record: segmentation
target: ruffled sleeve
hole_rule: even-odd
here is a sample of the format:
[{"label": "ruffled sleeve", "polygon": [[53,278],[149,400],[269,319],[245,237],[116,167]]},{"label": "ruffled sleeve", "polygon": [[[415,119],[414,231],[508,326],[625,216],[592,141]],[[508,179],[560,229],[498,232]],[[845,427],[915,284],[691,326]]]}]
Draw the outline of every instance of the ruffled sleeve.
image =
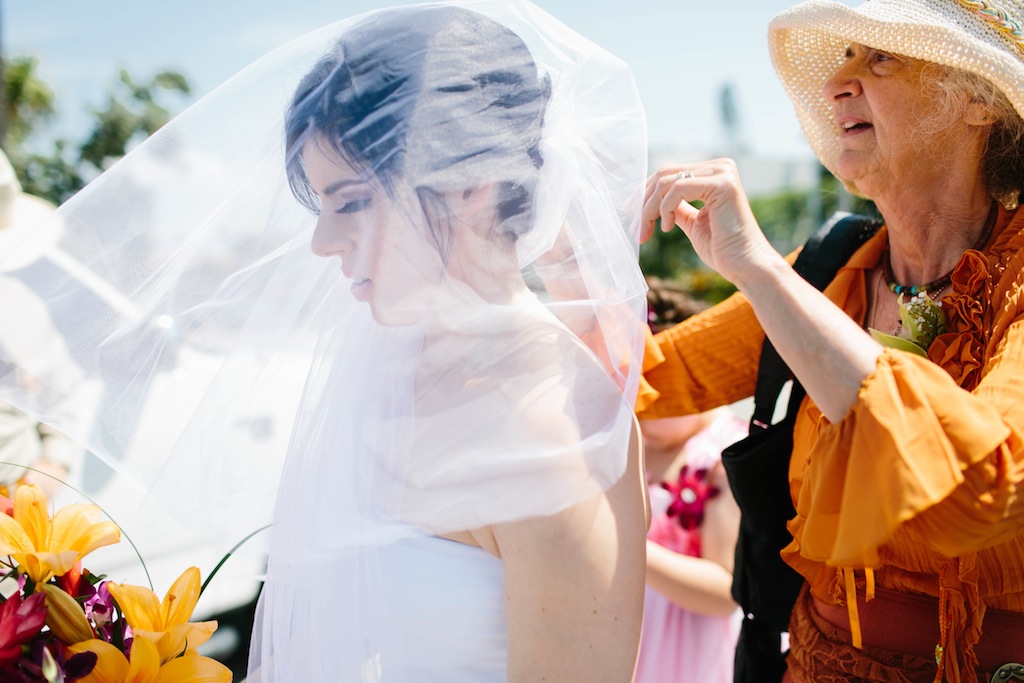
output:
[{"label": "ruffled sleeve", "polygon": [[680,324],[656,335],[661,362],[649,363],[646,359],[644,376],[651,389],[659,394],[657,400],[637,411],[641,419],[668,417],[701,412],[733,402],[752,395],[756,378],[757,365],[764,334],[748,301],[740,294],[735,294],[723,302],[686,320]]},{"label": "ruffled sleeve", "polygon": [[792,462],[791,473],[797,498],[797,517],[789,524],[795,540],[783,554],[801,572],[817,561],[835,567],[879,567],[879,549],[904,522],[930,547],[949,558],[974,552],[1017,536],[1024,523],[1024,498],[1016,494],[1024,476],[1024,384],[1019,380],[1024,369],[1024,234],[1019,219],[1004,230],[988,253],[968,250],[952,274],[952,293],[942,300],[947,313],[946,331],[931,344],[928,360],[890,349],[881,354],[874,373],[863,382],[856,405],[842,421],[831,425],[807,400],[795,433],[800,459]]},{"label": "ruffled sleeve", "polygon": [[[645,325],[645,348],[642,368],[645,373],[664,362],[665,358],[650,328]],[[647,380],[643,375],[640,379],[635,407],[636,412],[642,412],[659,398],[660,394]]]},{"label": "ruffled sleeve", "polygon": [[878,549],[900,524],[916,518],[926,528],[929,545],[950,556],[974,550],[1018,532],[1024,516],[1024,506],[1012,495],[1021,477],[1022,440],[1003,417],[1013,404],[1022,405],[1020,391],[1001,392],[995,389],[985,398],[965,392],[937,364],[889,349],[882,354],[875,372],[863,383],[857,404],[841,422],[832,425],[819,416],[819,439],[808,456],[795,518],[790,525],[802,558],[839,567],[879,567]]}]

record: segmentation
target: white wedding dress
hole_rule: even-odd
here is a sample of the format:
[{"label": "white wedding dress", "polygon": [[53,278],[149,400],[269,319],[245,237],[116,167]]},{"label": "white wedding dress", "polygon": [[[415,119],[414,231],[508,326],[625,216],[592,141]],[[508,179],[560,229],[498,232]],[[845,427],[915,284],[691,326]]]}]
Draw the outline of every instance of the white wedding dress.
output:
[{"label": "white wedding dress", "polygon": [[[307,567],[297,582],[276,582],[265,587],[256,621],[263,624],[264,648],[259,648],[247,682],[262,681],[261,671],[274,670],[269,680],[362,683],[500,683],[505,682],[507,643],[501,561],[483,549],[409,530],[409,535],[376,549],[363,548],[359,553]],[[275,602],[290,604],[292,623],[262,620],[264,612],[273,616]],[[287,661],[275,661],[268,649],[275,637],[278,643],[287,642]],[[336,623],[337,633],[326,635],[310,631],[311,624]],[[321,588],[312,592],[300,582],[314,580]],[[304,608],[296,602],[306,600]]]},{"label": "white wedding dress", "polygon": [[[431,536],[420,536],[398,541],[380,552],[382,584],[386,596],[390,598],[390,616],[405,650],[404,661],[414,664],[394,680],[433,682],[497,683],[505,681],[507,638],[503,594],[503,572],[501,560],[480,548]],[[392,681],[383,662],[385,668],[383,681]]]}]

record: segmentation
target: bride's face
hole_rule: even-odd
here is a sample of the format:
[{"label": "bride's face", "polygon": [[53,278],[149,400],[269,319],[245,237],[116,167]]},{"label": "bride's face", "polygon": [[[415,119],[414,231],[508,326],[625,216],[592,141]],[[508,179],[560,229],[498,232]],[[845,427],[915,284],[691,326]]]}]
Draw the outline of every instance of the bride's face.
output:
[{"label": "bride's face", "polygon": [[[426,320],[436,304],[436,296],[445,276],[445,265],[433,242],[429,241],[426,223],[419,210],[403,210],[374,177],[361,174],[339,158],[315,138],[303,147],[303,157],[310,184],[320,201],[320,210],[311,246],[315,254],[325,257],[338,256],[345,277],[352,281],[351,292],[357,300],[368,302],[378,323],[389,326],[411,325]],[[418,206],[413,200],[404,206]]]}]

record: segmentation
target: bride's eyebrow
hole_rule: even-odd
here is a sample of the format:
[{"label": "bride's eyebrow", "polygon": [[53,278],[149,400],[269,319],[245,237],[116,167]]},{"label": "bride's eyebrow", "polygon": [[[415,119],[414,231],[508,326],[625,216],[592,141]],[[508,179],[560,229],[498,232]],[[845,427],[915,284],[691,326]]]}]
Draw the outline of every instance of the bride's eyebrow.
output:
[{"label": "bride's eyebrow", "polygon": [[361,178],[355,179],[343,179],[330,184],[321,191],[321,196],[326,197],[330,196],[344,188],[355,185],[364,185],[368,184],[368,180]]}]

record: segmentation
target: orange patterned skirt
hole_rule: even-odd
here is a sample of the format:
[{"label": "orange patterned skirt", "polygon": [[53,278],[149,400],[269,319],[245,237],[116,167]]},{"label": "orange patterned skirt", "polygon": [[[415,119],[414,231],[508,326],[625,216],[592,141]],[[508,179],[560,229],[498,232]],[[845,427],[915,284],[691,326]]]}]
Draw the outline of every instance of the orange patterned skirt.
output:
[{"label": "orange patterned skirt", "polygon": [[[857,603],[863,635],[863,650],[853,647],[846,607],[822,602],[814,598],[806,585],[793,609],[790,628],[792,649],[788,658],[788,671],[783,683],[844,683],[851,680],[874,681],[881,683],[931,683],[936,680],[937,666],[934,653],[939,637],[937,599],[877,588],[875,600]],[[989,609],[986,613],[982,638],[975,649],[979,664],[978,679],[987,683],[995,670],[1010,661],[1024,662],[1024,614]]]}]

